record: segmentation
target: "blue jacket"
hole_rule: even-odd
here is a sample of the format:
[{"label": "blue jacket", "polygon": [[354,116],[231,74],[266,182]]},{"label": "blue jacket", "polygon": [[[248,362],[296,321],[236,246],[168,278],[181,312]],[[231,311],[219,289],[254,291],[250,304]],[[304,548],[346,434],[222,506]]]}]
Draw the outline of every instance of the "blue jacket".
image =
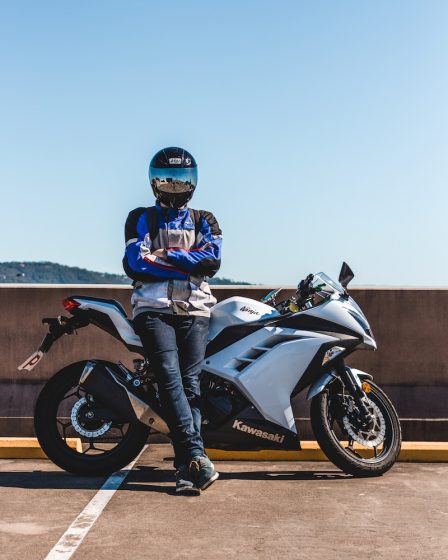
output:
[{"label": "blue jacket", "polygon": [[[125,226],[125,238],[126,246],[123,264],[126,274],[134,280],[145,282],[160,282],[171,280],[185,280],[191,277],[212,277],[220,269],[222,234],[217,221],[212,213],[200,210],[163,208],[156,202],[155,210],[139,207],[129,213]],[[167,260],[155,257],[151,253],[159,248],[167,250]],[[150,223],[150,216],[157,217],[157,224]]]}]

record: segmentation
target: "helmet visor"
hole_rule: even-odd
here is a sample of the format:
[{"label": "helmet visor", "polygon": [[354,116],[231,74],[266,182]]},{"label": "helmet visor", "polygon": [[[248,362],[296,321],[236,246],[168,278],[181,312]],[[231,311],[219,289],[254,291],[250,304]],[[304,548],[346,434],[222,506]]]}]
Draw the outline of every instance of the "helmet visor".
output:
[{"label": "helmet visor", "polygon": [[151,166],[149,169],[149,179],[152,187],[156,189],[160,192],[171,193],[189,192],[195,188],[197,184],[197,167],[187,168],[156,168]]},{"label": "helmet visor", "polygon": [[197,182],[197,168],[156,168],[151,166],[149,170],[149,178],[154,194],[159,201],[170,207],[176,208],[180,208],[187,204],[191,198],[195,189]]}]

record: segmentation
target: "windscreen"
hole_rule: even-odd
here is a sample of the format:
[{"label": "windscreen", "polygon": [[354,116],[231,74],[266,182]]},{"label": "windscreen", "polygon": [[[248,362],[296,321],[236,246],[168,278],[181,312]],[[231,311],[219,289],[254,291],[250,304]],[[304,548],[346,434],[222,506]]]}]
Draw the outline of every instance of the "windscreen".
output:
[{"label": "windscreen", "polygon": [[333,280],[323,272],[318,272],[320,273],[315,274],[313,279],[312,286],[320,289],[317,291],[322,291],[332,293],[340,293],[344,294],[345,292],[343,287],[337,282]]}]

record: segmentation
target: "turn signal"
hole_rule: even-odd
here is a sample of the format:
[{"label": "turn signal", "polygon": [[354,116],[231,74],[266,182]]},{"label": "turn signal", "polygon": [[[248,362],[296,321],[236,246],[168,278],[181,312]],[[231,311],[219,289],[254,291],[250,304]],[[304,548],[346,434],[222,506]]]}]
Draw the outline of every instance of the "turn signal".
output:
[{"label": "turn signal", "polygon": [[371,385],[367,382],[363,382],[362,385],[362,390],[366,393],[370,393],[371,391]]}]

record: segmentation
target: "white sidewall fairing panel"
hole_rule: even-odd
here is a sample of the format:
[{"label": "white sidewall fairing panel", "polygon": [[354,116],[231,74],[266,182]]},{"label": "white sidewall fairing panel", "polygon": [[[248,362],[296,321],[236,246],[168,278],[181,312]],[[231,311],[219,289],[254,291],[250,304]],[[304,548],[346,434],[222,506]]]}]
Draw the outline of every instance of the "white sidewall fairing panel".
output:
[{"label": "white sidewall fairing panel", "polygon": [[312,360],[322,345],[329,342],[338,342],[333,336],[311,332],[277,327],[264,327],[211,356],[206,361],[205,370],[230,381],[255,405],[264,418],[283,427],[296,432],[294,417],[291,405],[291,393]]}]

